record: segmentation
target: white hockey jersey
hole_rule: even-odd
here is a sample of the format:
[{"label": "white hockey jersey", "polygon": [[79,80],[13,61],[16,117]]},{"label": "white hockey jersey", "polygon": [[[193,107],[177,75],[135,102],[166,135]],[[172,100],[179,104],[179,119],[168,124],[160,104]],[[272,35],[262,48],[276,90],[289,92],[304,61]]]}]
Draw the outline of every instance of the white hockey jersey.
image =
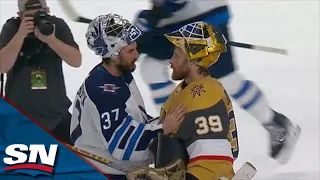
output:
[{"label": "white hockey jersey", "polygon": [[[100,64],[92,70],[78,91],[75,99],[70,130],[72,140],[75,144],[74,146],[114,161],[120,167],[130,170],[141,167],[147,167],[150,163],[152,159],[152,155],[148,147],[151,141],[156,137],[158,132],[162,130],[162,126],[147,124],[148,117],[145,111],[143,100],[131,73],[126,73],[120,77],[113,76]],[[90,160],[93,164],[107,174],[125,174],[122,172],[92,160]]]},{"label": "white hockey jersey", "polygon": [[138,51],[148,55],[148,57],[154,58],[160,60],[167,60],[171,58],[173,46],[166,38],[163,34],[175,31],[187,24],[198,21],[205,21],[218,27],[222,24],[222,27],[226,26],[231,18],[230,10],[228,4],[228,0],[153,0],[155,5],[152,9],[147,10],[143,10],[137,14],[135,22],[138,23],[134,24],[144,30],[146,26],[154,27],[143,33],[143,35],[137,39],[138,47]]},{"label": "white hockey jersey", "polygon": [[[193,19],[196,18],[195,20],[200,20],[205,21],[205,19],[209,17],[210,18],[214,17],[216,19],[222,19],[219,15],[220,13],[223,17],[225,15],[221,14],[227,10],[225,8],[220,10],[218,9],[220,8],[229,6],[228,5],[228,1],[230,0],[154,0],[156,5],[157,4],[159,5],[157,6],[162,6],[163,11],[168,13],[168,17],[161,20],[157,24],[157,28],[161,28],[166,26],[171,25],[185,21],[188,21]],[[162,2],[157,2],[160,1]]]}]

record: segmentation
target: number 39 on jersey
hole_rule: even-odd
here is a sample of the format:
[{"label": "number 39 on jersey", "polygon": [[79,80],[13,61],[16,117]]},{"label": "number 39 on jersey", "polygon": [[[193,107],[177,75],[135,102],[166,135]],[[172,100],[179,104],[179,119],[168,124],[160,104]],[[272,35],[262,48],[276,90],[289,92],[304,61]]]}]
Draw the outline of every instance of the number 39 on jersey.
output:
[{"label": "number 39 on jersey", "polygon": [[[202,116],[195,118],[196,132],[199,135],[204,135],[210,133],[220,133],[224,131],[223,127],[223,123],[221,118],[217,115],[212,115],[208,117]],[[228,140],[230,141],[233,154],[235,158],[238,156],[238,147],[237,132],[235,120],[234,118],[234,114],[233,110],[228,113],[229,120],[228,135]]]}]

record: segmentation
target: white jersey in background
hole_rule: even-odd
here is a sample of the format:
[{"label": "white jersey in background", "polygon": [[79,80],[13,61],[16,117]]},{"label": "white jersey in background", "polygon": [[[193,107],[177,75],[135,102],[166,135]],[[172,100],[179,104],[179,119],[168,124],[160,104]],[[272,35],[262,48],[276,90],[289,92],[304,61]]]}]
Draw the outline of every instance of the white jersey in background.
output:
[{"label": "white jersey in background", "polygon": [[[148,116],[145,111],[144,104],[140,93],[131,73],[126,73],[120,77],[113,76],[100,64],[94,68],[78,91],[75,99],[71,125],[71,136],[74,146],[103,157],[109,159],[119,166],[126,169],[130,170],[141,167],[147,167],[153,158],[148,148],[149,144],[161,129],[162,125],[155,125],[147,124]],[[95,161],[90,160],[93,164],[107,174],[124,174],[124,173]]]}]

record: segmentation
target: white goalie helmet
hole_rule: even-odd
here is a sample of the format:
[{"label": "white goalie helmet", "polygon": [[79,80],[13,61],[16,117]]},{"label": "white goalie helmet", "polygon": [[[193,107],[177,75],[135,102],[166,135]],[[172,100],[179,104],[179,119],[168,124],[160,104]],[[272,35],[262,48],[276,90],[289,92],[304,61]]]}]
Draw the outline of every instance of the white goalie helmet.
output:
[{"label": "white goalie helmet", "polygon": [[105,15],[101,15],[92,20],[90,23],[86,33],[87,44],[89,48],[93,50],[95,54],[100,56],[103,58],[112,58],[117,57],[122,47],[123,47],[135,41],[139,37],[141,36],[141,31],[135,26],[121,16],[116,14],[109,14]]}]

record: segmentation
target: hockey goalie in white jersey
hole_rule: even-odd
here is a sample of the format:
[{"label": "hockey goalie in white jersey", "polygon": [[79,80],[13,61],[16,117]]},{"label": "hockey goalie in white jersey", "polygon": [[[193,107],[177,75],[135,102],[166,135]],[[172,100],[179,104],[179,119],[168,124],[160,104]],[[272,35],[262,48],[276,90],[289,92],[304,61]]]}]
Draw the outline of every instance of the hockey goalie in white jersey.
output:
[{"label": "hockey goalie in white jersey", "polygon": [[[118,15],[109,14],[99,16],[92,21],[89,26],[86,35],[88,46],[98,55],[102,57],[103,61],[94,68],[81,86],[77,93],[74,104],[71,126],[71,138],[74,143],[74,146],[113,161],[118,166],[129,171],[141,167],[147,167],[152,158],[148,148],[149,143],[156,137],[158,132],[161,131],[162,125],[152,125],[147,123],[148,118],[141,95],[131,73],[135,68],[135,62],[139,55],[136,49],[136,45],[135,41],[141,34],[140,30]],[[94,161],[91,162],[100,169],[112,179],[122,180],[126,179],[125,173]]]}]

